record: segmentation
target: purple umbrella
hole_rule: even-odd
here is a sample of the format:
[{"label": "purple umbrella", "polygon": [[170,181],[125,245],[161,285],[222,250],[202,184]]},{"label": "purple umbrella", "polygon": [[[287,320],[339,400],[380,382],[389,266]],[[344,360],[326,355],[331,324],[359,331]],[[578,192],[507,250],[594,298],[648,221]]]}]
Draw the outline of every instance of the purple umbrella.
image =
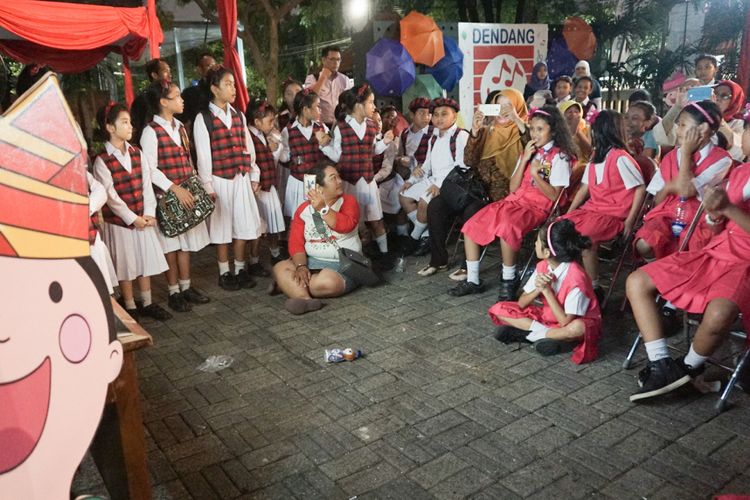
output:
[{"label": "purple umbrella", "polygon": [[399,42],[382,37],[366,55],[366,78],[378,95],[399,96],[415,81],[415,66],[412,58],[404,47]]},{"label": "purple umbrella", "polygon": [[436,81],[440,84],[442,88],[450,91],[455,87],[463,75],[463,54],[459,48],[457,42],[452,38],[444,35],[443,40],[445,55],[436,65],[426,70],[427,73],[432,74]]}]

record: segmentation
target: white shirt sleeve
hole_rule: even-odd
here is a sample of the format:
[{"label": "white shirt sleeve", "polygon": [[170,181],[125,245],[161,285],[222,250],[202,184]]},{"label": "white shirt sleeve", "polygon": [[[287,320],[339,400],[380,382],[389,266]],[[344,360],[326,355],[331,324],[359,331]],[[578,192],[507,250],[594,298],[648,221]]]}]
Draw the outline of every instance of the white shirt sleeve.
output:
[{"label": "white shirt sleeve", "polygon": [[564,305],[564,312],[569,315],[584,316],[588,308],[590,301],[579,288],[575,288],[570,291],[566,297]]},{"label": "white shirt sleeve", "polygon": [[251,182],[260,182],[260,170],[256,162],[256,155],[253,141],[251,137],[251,133],[247,126],[246,119],[244,114],[240,114],[243,126],[245,137],[245,153],[251,156],[251,172],[250,174]]},{"label": "white shirt sleeve", "polygon": [[534,270],[525,284],[523,288],[523,292],[525,293],[529,293],[533,292],[536,288],[535,284],[536,278],[538,274],[535,268]]},{"label": "white shirt sleeve", "polygon": [[586,164],[583,175],[581,179],[581,183],[584,184],[588,185],[589,173],[592,163],[590,162]]},{"label": "white shirt sleeve", "polygon": [[647,192],[652,195],[655,195],[664,188],[666,184],[661,173],[659,168],[657,168],[652,178],[647,187]]},{"label": "white shirt sleeve", "polygon": [[194,121],[194,142],[196,150],[198,174],[208,194],[212,194],[215,192],[212,183],[212,159],[211,152],[210,137],[204,121],[202,113],[198,113]]},{"label": "white shirt sleeve", "polygon": [[430,177],[432,170],[431,162],[431,158],[433,146],[433,142],[434,142],[431,136],[428,140],[428,148],[426,153],[424,162],[421,166],[424,173],[424,178]]},{"label": "white shirt sleeve", "polygon": [[148,158],[141,154],[142,168],[141,167],[142,174],[144,210],[144,215],[148,216],[155,217],[156,207],[156,198],[153,189],[151,174],[154,169],[150,163]]},{"label": "white shirt sleeve", "polygon": [[713,184],[717,179],[725,177],[732,164],[732,159],[725,157],[710,166],[699,175],[693,179],[693,184],[699,192],[702,191],[705,186]]},{"label": "white shirt sleeve", "polygon": [[728,151],[733,159],[740,161],[745,157],[742,151],[742,136],[744,132],[744,120],[738,119],[734,119],[726,125],[732,130],[733,136],[733,145]]},{"label": "white shirt sleeve", "polygon": [[374,146],[373,153],[374,155],[378,155],[384,152],[388,147],[382,140],[376,137],[374,141]]},{"label": "white shirt sleeve", "polygon": [[278,159],[281,163],[286,163],[290,161],[290,154],[289,141],[288,128],[285,127],[281,132],[281,144],[279,149],[280,151]]},{"label": "white shirt sleeve", "polygon": [[146,126],[142,133],[140,142],[142,150],[142,156],[146,158],[148,164],[151,168],[150,177],[151,175],[151,182],[165,192],[169,190],[173,183],[167,178],[165,174],[158,169],[158,140],[155,132],[152,127]]},{"label": "white shirt sleeve", "polygon": [[107,202],[107,193],[103,185],[98,181],[94,177],[91,173],[87,172],[86,174],[89,187],[89,214],[92,215],[100,210]]},{"label": "white shirt sleeve", "polygon": [[618,171],[625,186],[628,190],[644,184],[643,176],[637,166],[626,156],[620,156],[617,161],[617,165]]},{"label": "white shirt sleeve", "polygon": [[454,166],[457,166],[465,170],[469,168],[464,162],[464,151],[469,138],[469,134],[466,130],[461,130],[458,135],[456,139],[456,155],[455,162]]},{"label": "white shirt sleeve", "polygon": [[101,158],[97,157],[94,163],[94,177],[101,183],[105,190],[107,195],[107,199],[106,203],[115,215],[122,219],[125,224],[131,225],[139,215],[131,211],[115,190],[111,173]]},{"label": "white shirt sleeve", "polygon": [[335,127],[333,133],[333,137],[329,144],[325,146],[320,146],[320,150],[332,161],[337,164],[341,156],[342,151],[341,146],[342,139],[339,127]]},{"label": "white shirt sleeve", "polygon": [[375,173],[374,178],[375,182],[380,182],[389,176],[393,170],[393,164],[399,149],[399,139],[397,136],[387,147],[384,154],[382,165],[378,172]]},{"label": "white shirt sleeve", "polygon": [[568,187],[571,173],[571,166],[570,159],[564,158],[559,153],[552,159],[550,171],[550,178],[549,180],[551,185],[557,187]]}]

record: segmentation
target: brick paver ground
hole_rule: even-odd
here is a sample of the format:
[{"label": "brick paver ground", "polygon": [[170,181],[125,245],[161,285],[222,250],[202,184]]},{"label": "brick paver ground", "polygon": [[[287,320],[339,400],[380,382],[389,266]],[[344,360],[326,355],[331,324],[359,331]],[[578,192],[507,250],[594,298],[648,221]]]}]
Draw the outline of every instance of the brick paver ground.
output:
[{"label": "brick paver ground", "polygon": [[[195,261],[194,282],[214,300],[166,323],[144,322],[156,345],[138,354],[151,476],[157,498],[229,499],[234,498],[386,498],[414,500],[424,498],[620,498],[677,499],[705,498],[716,492],[750,492],[750,399],[740,391],[733,394],[734,408],[718,417],[713,410],[716,394],[700,395],[693,390],[649,404],[629,404],[628,395],[634,390],[636,370],[626,371],[620,366],[635,331],[631,317],[617,313],[607,315],[600,361],[577,367],[565,356],[541,358],[528,347],[506,346],[494,340],[486,311],[496,295],[497,256],[490,254],[482,268],[491,290],[480,296],[454,298],[447,295],[447,273],[421,279],[415,272],[427,259],[408,258],[405,273],[389,273],[389,284],[333,300],[321,311],[296,318],[283,310],[283,297],[264,294],[268,279],[262,279],[256,289],[231,293],[217,288],[213,249],[204,250]],[[337,346],[361,348],[367,356],[352,363],[324,364],[323,349]],[[209,355],[232,355],[234,365],[213,375],[195,370]],[[76,482],[76,490],[98,493],[93,466],[86,462]]]}]

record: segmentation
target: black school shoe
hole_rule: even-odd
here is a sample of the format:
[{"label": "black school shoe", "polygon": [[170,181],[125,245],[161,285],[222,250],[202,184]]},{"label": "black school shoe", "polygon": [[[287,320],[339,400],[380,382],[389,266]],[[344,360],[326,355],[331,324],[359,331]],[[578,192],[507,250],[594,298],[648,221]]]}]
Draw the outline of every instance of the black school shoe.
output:
[{"label": "black school shoe", "polygon": [[250,276],[261,277],[269,277],[270,274],[259,262],[248,266],[247,271]]},{"label": "black school shoe", "polygon": [[523,342],[530,343],[527,339],[527,335],[531,332],[517,328],[508,325],[504,325],[497,328],[494,335],[495,339],[506,344],[510,344],[516,342]]},{"label": "black school shoe", "polygon": [[421,238],[412,255],[417,256],[424,256],[431,253],[430,241],[430,237],[424,237],[426,238]]},{"label": "black school shoe", "polygon": [[533,343],[534,348],[541,356],[552,356],[571,350],[574,343],[554,339],[544,338]]},{"label": "black school shoe", "polygon": [[186,299],[182,292],[177,292],[179,293],[170,294],[168,298],[168,305],[171,310],[178,312],[188,312],[192,310],[192,306]]},{"label": "black school shoe", "polygon": [[256,282],[252,278],[246,269],[241,269],[236,275],[236,279],[238,283],[240,288],[248,289],[256,286]]},{"label": "black school shoe", "polygon": [[694,375],[696,376],[703,369],[693,370],[685,365],[681,360],[677,360],[667,357],[656,361],[652,361],[638,374],[640,389],[629,397],[631,402],[639,401],[668,393],[686,384],[691,381]]},{"label": "black school shoe", "polygon": [[139,313],[143,316],[148,317],[162,321],[165,321],[173,318],[173,315],[156,303],[152,303],[147,306],[144,306]]},{"label": "black school shoe", "polygon": [[500,284],[499,291],[497,299],[498,302],[515,301],[517,297],[517,293],[519,285],[518,279],[514,278],[513,280],[509,280],[501,279]]},{"label": "black school shoe", "polygon": [[223,289],[229,291],[236,291],[240,289],[240,286],[236,276],[229,272],[225,272],[219,276],[218,285]]},{"label": "black school shoe", "polygon": [[458,297],[467,295],[472,294],[482,294],[485,290],[484,284],[480,280],[480,284],[476,284],[467,280],[459,282],[455,287],[449,289],[448,292],[449,295]]},{"label": "black school shoe", "polygon": [[205,304],[210,302],[211,300],[209,297],[192,287],[191,287],[181,292],[186,301],[192,304]]}]

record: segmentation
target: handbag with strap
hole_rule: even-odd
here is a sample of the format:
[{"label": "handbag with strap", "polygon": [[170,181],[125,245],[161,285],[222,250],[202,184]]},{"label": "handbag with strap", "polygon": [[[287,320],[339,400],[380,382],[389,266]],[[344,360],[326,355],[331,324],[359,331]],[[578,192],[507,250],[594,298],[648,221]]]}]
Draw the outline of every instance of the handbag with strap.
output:
[{"label": "handbag with strap", "polygon": [[[193,175],[179,185],[190,192],[194,199],[194,206],[190,209],[185,208],[173,191],[168,191],[158,199],[156,214],[159,226],[163,234],[169,238],[175,237],[188,231],[208,218],[215,208],[215,204],[194,171]],[[189,151],[189,142],[183,126],[180,130],[183,148]]]},{"label": "handbag with strap", "polygon": [[312,215],[316,230],[323,240],[334,246],[337,250],[339,261],[339,272],[361,285],[369,286],[373,286],[381,282],[380,277],[373,271],[370,260],[362,254],[353,250],[340,247],[335,239],[330,235],[326,229],[326,225],[321,215],[314,211]]},{"label": "handbag with strap", "polygon": [[444,180],[440,188],[440,196],[453,211],[461,211],[474,201],[481,201],[485,204],[489,202],[484,186],[477,177],[472,169],[465,169],[457,166],[451,170]]}]

